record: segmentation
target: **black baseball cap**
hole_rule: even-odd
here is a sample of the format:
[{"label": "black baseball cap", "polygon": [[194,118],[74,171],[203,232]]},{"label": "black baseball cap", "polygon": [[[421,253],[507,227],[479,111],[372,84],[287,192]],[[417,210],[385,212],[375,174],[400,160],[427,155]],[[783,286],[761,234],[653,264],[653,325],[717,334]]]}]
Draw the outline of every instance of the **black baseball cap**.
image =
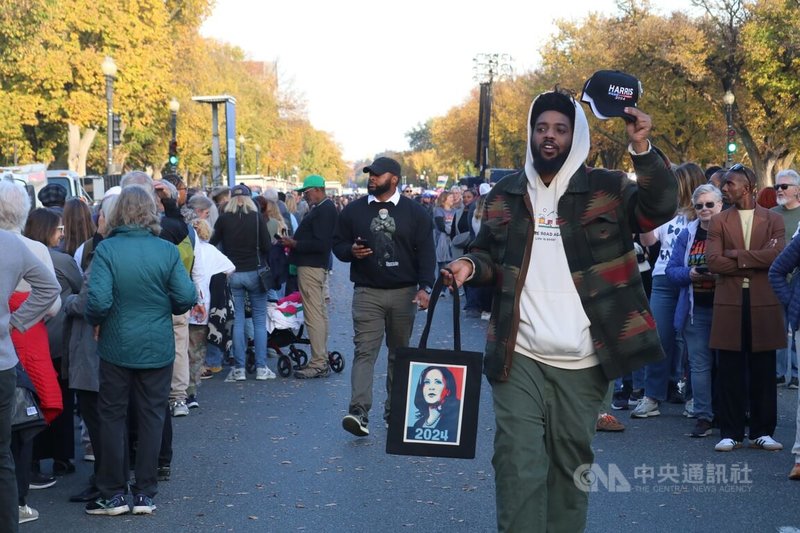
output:
[{"label": "black baseball cap", "polygon": [[373,161],[373,163],[363,169],[363,173],[371,173],[379,176],[387,172],[392,174],[397,177],[401,177],[401,166],[396,160],[386,157],[379,157]]},{"label": "black baseball cap", "polygon": [[584,84],[581,101],[589,104],[595,116],[603,120],[613,117],[621,117],[627,120],[634,120],[634,117],[623,112],[625,107],[636,107],[642,92],[641,82],[635,77],[620,71],[602,70],[594,73]]}]

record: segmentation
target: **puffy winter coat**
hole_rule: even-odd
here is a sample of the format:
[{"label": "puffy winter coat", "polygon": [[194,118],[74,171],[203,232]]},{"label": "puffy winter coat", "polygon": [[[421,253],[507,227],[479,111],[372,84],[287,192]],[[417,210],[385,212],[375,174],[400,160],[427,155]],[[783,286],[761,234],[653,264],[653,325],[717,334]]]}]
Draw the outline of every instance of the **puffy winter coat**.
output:
[{"label": "puffy winter coat", "polygon": [[98,351],[101,359],[116,365],[129,368],[161,368],[173,362],[175,349],[172,316],[182,314],[189,310],[197,299],[195,288],[182,263],[176,246],[154,235],[145,228],[134,226],[123,226],[114,229],[110,236],[98,245],[93,258],[85,317],[92,325],[100,325]]}]

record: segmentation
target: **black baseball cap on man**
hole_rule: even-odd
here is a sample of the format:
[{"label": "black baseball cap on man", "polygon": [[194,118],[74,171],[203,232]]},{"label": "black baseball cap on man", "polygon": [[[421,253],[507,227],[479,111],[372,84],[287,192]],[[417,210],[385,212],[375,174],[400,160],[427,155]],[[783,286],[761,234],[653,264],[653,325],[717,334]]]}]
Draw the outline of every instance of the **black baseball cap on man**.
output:
[{"label": "black baseball cap on man", "polygon": [[60,184],[54,183],[50,183],[42,188],[38,193],[37,197],[44,207],[64,207],[67,196],[67,191],[65,187]]},{"label": "black baseball cap on man", "polygon": [[613,117],[621,117],[630,121],[636,118],[624,112],[624,107],[636,107],[642,92],[641,82],[635,77],[620,71],[602,70],[594,73],[584,85],[581,101],[589,104],[595,116],[603,120]]},{"label": "black baseball cap on man", "polygon": [[401,166],[396,160],[386,157],[380,157],[375,159],[372,164],[364,168],[363,172],[377,175],[379,176],[387,172],[392,174],[397,177],[401,177]]}]

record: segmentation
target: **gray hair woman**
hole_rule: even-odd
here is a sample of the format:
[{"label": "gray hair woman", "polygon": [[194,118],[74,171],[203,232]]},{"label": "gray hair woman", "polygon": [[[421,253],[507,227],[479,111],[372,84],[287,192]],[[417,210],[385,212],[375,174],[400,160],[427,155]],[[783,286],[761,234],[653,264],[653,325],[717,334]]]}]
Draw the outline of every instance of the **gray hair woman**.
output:
[{"label": "gray hair woman", "polygon": [[101,451],[96,482],[101,494],[101,498],[86,505],[86,513],[96,515],[113,515],[127,513],[129,509],[125,494],[128,480],[123,467],[129,399],[135,411],[138,424],[138,440],[133,509],[133,514],[150,514],[155,508],[152,499],[157,491],[157,465],[175,354],[172,315],[186,313],[196,301],[197,295],[175,245],[158,237],[161,230],[153,196],[141,186],[124,187],[107,221],[111,233],[96,247],[89,279],[85,317],[96,328],[100,361],[100,387],[98,401],[100,444]]},{"label": "gray hair woman", "polygon": [[697,438],[710,435],[713,417],[711,397],[713,354],[709,346],[716,276],[708,271],[705,252],[708,226],[711,218],[722,210],[722,195],[719,189],[711,184],[702,184],[693,191],[691,198],[696,217],[678,235],[665,271],[666,278],[672,285],[680,289],[674,320],[675,330],[683,335],[687,346],[693,395],[693,413],[697,419],[695,426],[690,435]]},{"label": "gray hair woman", "polygon": [[254,331],[256,374],[256,380],[274,379],[275,375],[266,365],[267,342],[266,320],[267,294],[266,288],[261,285],[258,274],[259,265],[266,266],[264,256],[271,245],[268,227],[251,198],[249,189],[242,185],[236,185],[231,191],[231,196],[216,224],[210,243],[214,245],[221,244],[223,253],[232,261],[236,269],[229,279],[234,304],[235,316],[233,330],[233,339],[235,366],[227,380],[234,381],[242,381],[246,379],[245,302],[245,295],[250,299]]}]

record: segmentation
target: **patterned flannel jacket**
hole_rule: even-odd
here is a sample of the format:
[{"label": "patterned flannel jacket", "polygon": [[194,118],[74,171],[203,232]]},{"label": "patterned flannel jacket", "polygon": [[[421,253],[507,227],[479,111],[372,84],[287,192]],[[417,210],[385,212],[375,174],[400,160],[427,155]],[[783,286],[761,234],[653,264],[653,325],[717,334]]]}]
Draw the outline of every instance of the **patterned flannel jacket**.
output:
[{"label": "patterned flannel jacket", "polygon": [[[637,182],[631,181],[623,172],[581,167],[571,178],[568,187],[558,203],[558,222],[571,274],[585,311],[591,323],[590,330],[595,350],[606,377],[610,380],[664,357],[646,296],[643,289],[633,246],[633,234],[650,231],[671,219],[677,208],[678,186],[666,157],[653,146],[649,153],[632,156]],[[533,210],[527,188],[527,179],[524,170],[503,178],[491,191],[485,203],[481,228],[467,255],[476,267],[470,285],[494,284],[493,312],[488,331],[483,371],[490,379],[507,380],[511,369],[520,315],[519,303],[529,264],[536,251],[533,245],[534,228]]]}]

